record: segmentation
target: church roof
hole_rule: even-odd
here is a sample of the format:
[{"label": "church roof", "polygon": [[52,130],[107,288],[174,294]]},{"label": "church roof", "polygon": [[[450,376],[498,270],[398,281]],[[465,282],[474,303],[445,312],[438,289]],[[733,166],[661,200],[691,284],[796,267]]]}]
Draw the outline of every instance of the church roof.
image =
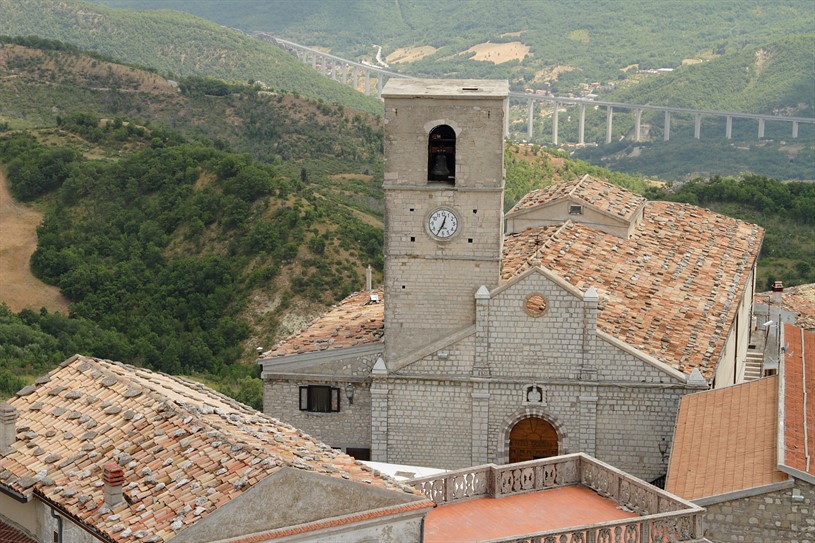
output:
[{"label": "church roof", "polygon": [[645,207],[643,219],[628,240],[570,221],[558,226],[537,227],[505,237],[501,277],[504,282],[522,273],[532,265],[540,265],[557,274],[583,292],[593,285],[601,295],[598,328],[687,374],[697,367],[707,380],[712,377],[761,246],[763,231],[760,227],[687,204],[664,202],[649,202]]},{"label": "church roof", "polygon": [[317,352],[378,343],[382,343],[384,331],[383,289],[379,288],[369,292],[365,291],[355,293],[347,297],[307,325],[304,329],[273,346],[269,351],[261,355],[266,358]]},{"label": "church roof", "polygon": [[[26,497],[37,496],[56,505],[76,521],[96,530],[109,541],[130,541],[159,542],[169,540],[286,467],[288,473],[316,474],[345,485],[347,480],[397,492],[399,497],[418,493],[378,474],[353,458],[319,442],[291,426],[264,415],[192,381],[113,362],[76,355],[7,402],[17,411],[17,438],[10,453],[0,457],[0,487]],[[106,507],[101,474],[103,465],[114,462],[123,467],[125,501],[112,508]],[[0,404],[6,416],[10,407]]]},{"label": "church roof", "polygon": [[535,190],[525,195],[506,215],[511,216],[539,206],[548,204],[566,198],[589,205],[601,211],[629,220],[633,217],[646,201],[644,197],[617,186],[587,175],[577,179],[556,183],[547,187]]},{"label": "church roof", "polygon": [[[713,375],[761,246],[763,228],[688,204],[665,202],[646,202],[642,218],[628,240],[573,222],[534,228],[505,236],[500,280],[507,282],[533,266],[541,265],[582,291],[594,286],[600,294],[598,328],[686,374],[697,368],[708,381]],[[366,305],[369,293],[363,292],[348,297],[303,330],[275,346],[264,358],[327,350],[383,342],[383,303]],[[598,182],[585,177],[576,184],[598,188]],[[614,196],[620,201],[640,202],[641,196],[627,198]],[[561,190],[570,192],[577,186],[573,183]],[[549,194],[553,199],[562,193],[554,189]],[[632,194],[615,186],[614,192]]]}]

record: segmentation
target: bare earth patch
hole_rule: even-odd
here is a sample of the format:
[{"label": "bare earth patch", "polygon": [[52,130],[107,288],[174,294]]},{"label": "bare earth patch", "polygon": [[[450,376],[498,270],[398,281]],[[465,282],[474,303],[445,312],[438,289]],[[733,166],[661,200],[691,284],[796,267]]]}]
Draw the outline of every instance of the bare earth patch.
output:
[{"label": "bare earth patch", "polygon": [[438,49],[431,46],[422,46],[418,47],[410,47],[397,49],[387,56],[385,60],[389,63],[408,63],[416,61],[431,55],[435,53]]},{"label": "bare earth patch", "polygon": [[56,287],[47,285],[33,276],[29,267],[30,258],[36,248],[37,242],[36,230],[42,219],[41,214],[15,201],[10,195],[5,176],[0,171],[0,238],[0,302],[5,303],[12,311],[17,312],[25,308],[37,310],[45,306],[50,312],[59,311],[67,314],[68,301]]},{"label": "bare earth patch", "polygon": [[546,68],[537,72],[533,80],[534,83],[543,82],[553,82],[558,80],[560,74],[576,70],[579,68],[566,65],[558,65]]},{"label": "bare earth patch", "polygon": [[473,60],[486,61],[492,62],[495,64],[499,64],[513,60],[518,60],[522,61],[529,53],[530,49],[529,47],[520,42],[497,43],[485,42],[487,43],[478,44],[465,51],[465,53],[474,52]]}]

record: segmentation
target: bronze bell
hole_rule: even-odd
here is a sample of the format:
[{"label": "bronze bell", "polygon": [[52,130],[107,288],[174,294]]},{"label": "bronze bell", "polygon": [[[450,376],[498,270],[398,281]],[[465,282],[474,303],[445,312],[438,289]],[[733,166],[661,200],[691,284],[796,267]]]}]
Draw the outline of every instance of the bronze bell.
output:
[{"label": "bronze bell", "polygon": [[430,175],[434,177],[439,177],[447,179],[450,173],[447,164],[447,160],[444,154],[436,154],[434,158],[434,164],[431,170]]}]

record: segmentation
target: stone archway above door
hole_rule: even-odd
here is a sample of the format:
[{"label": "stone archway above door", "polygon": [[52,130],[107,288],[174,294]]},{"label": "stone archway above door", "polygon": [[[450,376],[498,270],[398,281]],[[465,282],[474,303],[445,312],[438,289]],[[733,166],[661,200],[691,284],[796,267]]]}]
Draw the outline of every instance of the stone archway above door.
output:
[{"label": "stone archway above door", "polygon": [[557,456],[559,452],[559,438],[558,433],[554,426],[546,420],[540,417],[530,416],[517,422],[510,431],[509,440],[509,462],[512,463]]},{"label": "stone archway above door", "polygon": [[558,437],[558,445],[557,454],[567,454],[570,452],[568,432],[561,422],[541,407],[528,405],[517,410],[505,418],[501,425],[501,432],[495,453],[495,463],[500,464],[505,464],[509,462],[510,450],[510,439],[511,433],[518,423],[526,419],[532,418],[541,419],[553,427]]}]

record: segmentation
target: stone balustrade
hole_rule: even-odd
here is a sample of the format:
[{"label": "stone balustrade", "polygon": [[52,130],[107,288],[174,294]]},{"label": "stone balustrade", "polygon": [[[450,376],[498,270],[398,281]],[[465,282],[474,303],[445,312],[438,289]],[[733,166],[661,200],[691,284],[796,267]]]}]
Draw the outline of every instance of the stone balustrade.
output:
[{"label": "stone balustrade", "polygon": [[500,466],[489,464],[412,480],[411,484],[439,506],[463,500],[486,497],[494,498],[580,484],[638,514],[638,517],[571,528],[547,531],[513,538],[494,540],[488,543],[668,543],[697,541],[703,537],[703,508],[674,496],[611,466],[582,453]]}]

